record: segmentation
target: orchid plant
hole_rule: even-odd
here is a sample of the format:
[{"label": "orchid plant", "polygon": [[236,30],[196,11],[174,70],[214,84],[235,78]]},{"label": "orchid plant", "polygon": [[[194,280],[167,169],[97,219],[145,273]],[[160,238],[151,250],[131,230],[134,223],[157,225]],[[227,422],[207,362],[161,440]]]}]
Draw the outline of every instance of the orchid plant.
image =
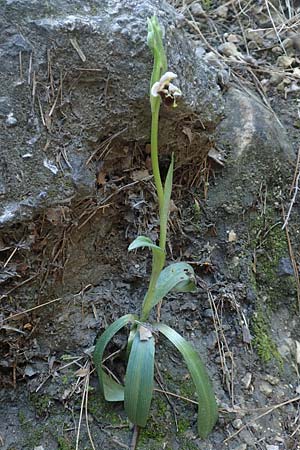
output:
[{"label": "orchid plant", "polygon": [[[178,98],[183,94],[171,81],[177,78],[176,74],[167,70],[167,61],[162,39],[162,31],[156,16],[148,20],[148,45],[153,53],[154,61],[150,87],[150,100],[152,117],[151,130],[151,157],[154,180],[157,192],[159,212],[160,230],[159,243],[154,242],[146,236],[139,236],[129,245],[129,251],[142,247],[148,247],[152,253],[152,270],[149,285],[142,306],[140,316],[129,314],[121,317],[108,327],[96,342],[94,353],[94,360],[99,379],[100,387],[105,399],[110,402],[123,401],[129,420],[137,426],[144,427],[148,419],[154,387],[154,369],[155,345],[159,333],[163,334],[177,349],[183,357],[195,386],[198,399],[198,432],[200,437],[206,438],[211,431],[217,420],[217,407],[211,384],[205,368],[198,354],[189,342],[167,325],[159,322],[149,323],[149,317],[153,308],[161,303],[162,299],[171,291],[188,292],[195,290],[195,278],[193,268],[185,262],[177,262],[165,267],[166,255],[166,243],[172,184],[174,161],[173,155],[164,184],[161,179],[158,154],[158,131],[160,107],[162,102],[176,108]],[[108,374],[103,365],[103,355],[108,344],[115,334],[127,325],[130,325],[127,347],[127,365],[124,386]]]}]

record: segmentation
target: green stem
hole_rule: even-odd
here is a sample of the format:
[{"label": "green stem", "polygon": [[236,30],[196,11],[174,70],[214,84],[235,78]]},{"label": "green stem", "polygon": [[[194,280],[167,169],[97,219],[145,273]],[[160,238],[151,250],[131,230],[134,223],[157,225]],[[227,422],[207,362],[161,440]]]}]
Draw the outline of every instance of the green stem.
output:
[{"label": "green stem", "polygon": [[158,126],[159,120],[160,102],[160,98],[157,98],[153,104],[152,112],[151,135],[151,159],[154,179],[157,191],[159,204],[159,209],[160,211],[163,204],[163,187],[160,174],[158,154]]}]

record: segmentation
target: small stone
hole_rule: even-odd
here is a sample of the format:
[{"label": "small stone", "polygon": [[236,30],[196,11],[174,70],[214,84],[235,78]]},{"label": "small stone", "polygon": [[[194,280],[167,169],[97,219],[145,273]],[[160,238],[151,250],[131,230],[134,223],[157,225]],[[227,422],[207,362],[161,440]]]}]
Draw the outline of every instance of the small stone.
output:
[{"label": "small stone", "polygon": [[246,40],[255,42],[255,44],[262,46],[263,44],[263,39],[259,32],[257,30],[253,30],[249,29],[245,31]]},{"label": "small stone", "polygon": [[252,448],[256,441],[256,440],[253,434],[248,430],[247,429],[243,429],[239,434],[240,438],[248,445]]},{"label": "small stone", "polygon": [[286,55],[282,55],[277,58],[277,66],[282,67],[286,69],[291,67],[295,60],[295,58],[290,57]]},{"label": "small stone", "polygon": [[235,446],[233,450],[247,450],[248,447],[247,444],[241,444],[236,447]]},{"label": "small stone", "polygon": [[290,38],[286,38],[282,43],[285,49],[285,50],[289,49],[293,47],[293,40]]},{"label": "small stone", "polygon": [[220,6],[214,11],[217,16],[223,19],[226,19],[228,14],[228,7],[226,5],[222,5]]},{"label": "small stone", "polygon": [[278,264],[278,275],[281,276],[293,276],[294,274],[294,272],[292,264],[290,258],[286,257],[281,257]]},{"label": "small stone", "polygon": [[236,419],[232,422],[232,426],[236,429],[240,429],[242,427],[243,423],[241,419]]},{"label": "small stone", "polygon": [[224,55],[229,57],[230,56],[241,56],[241,54],[238,50],[236,45],[234,43],[230,42],[225,42],[227,43],[221,44],[218,48],[218,50]]},{"label": "small stone", "polygon": [[29,377],[30,378],[37,374],[39,372],[30,365],[27,365],[24,371],[25,376]]},{"label": "small stone", "polygon": [[266,450],[279,450],[279,446],[275,445],[266,445]]},{"label": "small stone", "polygon": [[271,51],[273,52],[271,53],[282,55],[283,53],[283,49],[279,46],[274,46]]},{"label": "small stone", "polygon": [[9,127],[13,127],[17,125],[17,120],[13,115],[13,113],[9,113],[5,122],[8,128]]},{"label": "small stone", "polygon": [[274,86],[276,86],[284,80],[285,74],[283,73],[273,73],[270,79],[270,84]]},{"label": "small stone", "polygon": [[202,17],[202,18],[206,17],[206,14],[204,10],[200,4],[198,3],[194,3],[193,5],[192,3],[191,10],[190,8],[192,15],[194,15],[196,17]]},{"label": "small stone", "polygon": [[298,385],[295,390],[296,393],[299,394],[300,394],[300,385]]},{"label": "small stone", "polygon": [[242,382],[247,390],[248,388],[249,390],[249,388],[251,384],[252,378],[252,374],[249,372],[247,372],[245,376],[242,378]]},{"label": "small stone", "polygon": [[237,235],[234,230],[230,230],[232,231],[229,231],[228,236],[228,242],[235,242],[237,239]]},{"label": "small stone", "polygon": [[204,48],[202,46],[198,46],[195,50],[195,54],[197,58],[201,59],[205,54],[206,52]]},{"label": "small stone", "polygon": [[273,376],[269,374],[268,373],[265,377],[265,380],[270,383],[270,384],[274,386],[279,384],[280,383],[280,379],[277,377]]},{"label": "small stone", "polygon": [[43,446],[41,445],[34,447],[34,450],[45,450]]},{"label": "small stone", "polygon": [[9,110],[10,112],[11,106],[10,101],[8,97],[0,97],[0,118],[4,118],[9,115]]},{"label": "small stone", "polygon": [[209,308],[210,309],[206,309],[203,314],[205,316],[203,317],[209,318],[213,318],[214,316],[213,310]]},{"label": "small stone", "polygon": [[234,44],[241,42],[241,37],[239,35],[233,34],[228,34],[227,37],[227,41],[232,43],[236,43]]},{"label": "small stone", "polygon": [[215,332],[216,331],[211,331],[207,337],[207,345],[208,349],[213,350],[217,344],[218,340],[217,341],[217,336]]},{"label": "small stone", "polygon": [[267,396],[271,396],[273,392],[273,388],[272,387],[268,382],[264,381],[260,384],[259,389],[260,391]]}]

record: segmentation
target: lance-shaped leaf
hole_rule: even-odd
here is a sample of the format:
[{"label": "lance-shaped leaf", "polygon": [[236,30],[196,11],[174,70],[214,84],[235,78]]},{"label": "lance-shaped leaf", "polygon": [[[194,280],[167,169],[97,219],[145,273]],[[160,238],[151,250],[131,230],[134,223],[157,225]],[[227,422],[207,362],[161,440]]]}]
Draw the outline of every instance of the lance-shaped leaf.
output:
[{"label": "lance-shaped leaf", "polygon": [[160,247],[165,248],[167,229],[167,225],[169,214],[170,208],[170,204],[172,189],[173,178],[174,162],[174,154],[172,154],[172,159],[168,171],[164,186],[163,198],[163,202],[162,206],[160,210],[160,232],[161,236],[160,241]]},{"label": "lance-shaped leaf", "polygon": [[128,250],[131,251],[138,248],[142,247],[146,247],[150,248],[153,252],[154,253],[156,253],[160,255],[164,255],[164,253],[162,249],[160,247],[153,243],[151,239],[145,236],[139,236],[129,245]]},{"label": "lance-shaped leaf", "polygon": [[189,342],[188,342],[180,335],[176,331],[164,324],[154,324],[155,328],[166,336],[181,353],[185,361],[195,386],[198,397],[198,433],[201,438],[206,438],[213,428],[218,418],[217,406],[211,384],[205,367],[198,354]]},{"label": "lance-shaped leaf", "polygon": [[102,361],[104,352],[107,345],[114,335],[122,328],[127,324],[135,322],[136,318],[133,314],[127,314],[118,319],[107,328],[97,341],[94,349],[93,357],[99,380],[100,388],[104,396],[107,401],[124,401],[124,387],[118,383],[110,376],[106,374],[102,368]]},{"label": "lance-shaped leaf", "polygon": [[155,294],[149,303],[143,305],[143,312],[145,309],[145,313],[149,313],[154,306],[158,304],[161,299],[172,290],[179,292],[191,292],[195,290],[195,277],[193,268],[188,264],[184,262],[178,262],[180,263],[175,263],[168,266],[164,269],[161,272],[158,279],[155,290]]},{"label": "lance-shaped leaf", "polygon": [[132,346],[127,366],[125,382],[125,393],[124,404],[129,420],[133,423],[142,427],[146,425],[149,413],[153,391],[154,363],[155,346],[154,339],[152,335],[147,328],[141,326],[135,336]]}]

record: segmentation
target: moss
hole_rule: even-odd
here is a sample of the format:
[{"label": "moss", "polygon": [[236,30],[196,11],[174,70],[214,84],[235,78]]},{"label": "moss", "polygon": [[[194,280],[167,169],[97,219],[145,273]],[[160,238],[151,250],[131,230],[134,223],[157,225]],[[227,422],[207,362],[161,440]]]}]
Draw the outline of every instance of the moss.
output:
[{"label": "moss", "polygon": [[18,419],[21,426],[24,426],[26,423],[26,417],[24,411],[20,410],[18,413]]},{"label": "moss", "polygon": [[275,359],[281,368],[283,363],[282,359],[277,349],[276,345],[272,339],[270,335],[270,325],[267,319],[261,310],[257,310],[252,319],[252,331],[254,335],[253,344],[256,349],[258,355],[262,362],[267,363],[274,359]]},{"label": "moss", "polygon": [[32,393],[30,397],[30,401],[34,408],[38,416],[41,416],[46,415],[50,408],[52,403],[51,399],[48,395],[44,395],[36,393]]},{"label": "moss", "polygon": [[288,246],[285,232],[281,228],[281,218],[277,217],[275,210],[270,207],[267,207],[264,215],[252,215],[250,219],[250,234],[249,245],[254,255],[253,266],[253,270],[250,276],[250,282],[256,294],[256,310],[253,316],[251,326],[254,337],[253,343],[258,355],[263,362],[267,363],[275,359],[281,368],[282,360],[276,346],[271,336],[271,329],[268,317],[268,313],[276,310],[282,306],[290,296],[296,295],[296,284],[294,278],[290,276],[284,277],[278,275],[279,262],[282,257],[289,257]]},{"label": "moss", "polygon": [[281,306],[288,296],[294,296],[296,291],[296,284],[293,276],[283,277],[279,277],[278,272],[279,262],[282,257],[289,257],[288,246],[285,233],[281,228],[281,222],[277,220],[273,211],[269,209],[265,216],[258,216],[251,220],[250,226],[251,234],[251,247],[255,253],[254,269],[255,275],[255,281],[256,289],[261,297],[266,297],[268,305],[274,310]]},{"label": "moss", "polygon": [[69,440],[68,440],[63,437],[58,437],[57,441],[58,445],[58,450],[73,450],[74,448],[71,444]]},{"label": "moss", "polygon": [[178,428],[178,432],[179,434],[183,434],[187,431],[190,426],[190,424],[188,420],[183,418],[180,418],[177,423]]},{"label": "moss", "polygon": [[121,415],[116,412],[116,408],[120,408],[118,404],[113,404],[105,401],[99,393],[92,393],[89,397],[88,408],[88,412],[93,415],[94,418],[98,421],[104,422],[105,421],[112,425],[119,425],[128,423],[127,419],[122,418]]}]

